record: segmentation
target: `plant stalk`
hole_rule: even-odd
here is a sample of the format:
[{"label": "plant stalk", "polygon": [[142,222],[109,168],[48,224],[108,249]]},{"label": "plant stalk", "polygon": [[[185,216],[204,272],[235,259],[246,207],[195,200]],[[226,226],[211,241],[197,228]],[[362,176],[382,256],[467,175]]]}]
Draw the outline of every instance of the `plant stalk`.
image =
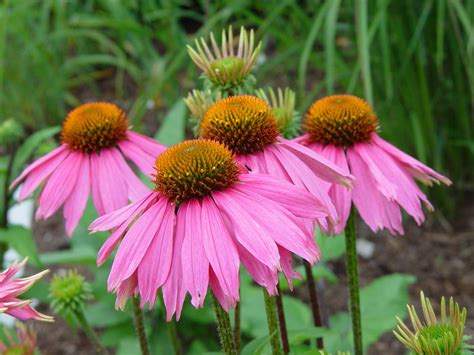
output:
[{"label": "plant stalk", "polygon": [[176,325],[176,321],[173,319],[169,322],[168,323],[168,327],[169,333],[173,347],[175,355],[181,355],[182,353],[181,345],[179,339]]},{"label": "plant stalk", "polygon": [[276,297],[277,312],[280,330],[282,346],[284,354],[289,354],[290,351],[288,335],[286,324],[286,322],[283,305],[283,297],[278,283],[277,285],[277,289],[278,293]]},{"label": "plant stalk", "polygon": [[241,338],[240,333],[240,316],[241,306],[240,301],[239,301],[236,306],[234,316],[234,340],[237,353],[240,353],[240,342]]},{"label": "plant stalk", "polygon": [[221,344],[223,350],[226,355],[236,355],[237,352],[234,340],[234,334],[233,334],[229,316],[227,312],[221,307],[218,301],[213,294],[213,303],[218,325],[219,336]]},{"label": "plant stalk", "polygon": [[97,354],[106,354],[105,350],[102,346],[99,338],[94,330],[90,325],[85,316],[83,311],[82,310],[78,310],[74,312],[74,313],[79,323],[89,339],[94,346]]},{"label": "plant stalk", "polygon": [[[307,261],[303,261],[307,279],[307,285],[309,293],[312,313],[313,317],[313,322],[316,327],[323,327],[322,317],[321,316],[319,303],[316,285],[312,271],[312,267]],[[322,337],[317,337],[316,342],[317,348],[321,350],[324,348],[324,343]]]},{"label": "plant stalk", "polygon": [[277,316],[276,305],[275,298],[269,295],[266,289],[263,289],[265,305],[267,317],[267,321],[269,332],[270,339],[272,350],[272,355],[279,355],[283,354],[283,352],[280,340],[279,332],[279,328]]},{"label": "plant stalk", "polygon": [[132,305],[135,323],[135,327],[136,331],[139,341],[142,355],[150,355],[149,347],[146,335],[143,317],[143,313],[141,309],[138,297],[132,297]]},{"label": "plant stalk", "polygon": [[352,206],[349,218],[347,222],[345,230],[346,246],[346,263],[349,288],[350,309],[351,313],[354,343],[355,355],[363,355],[361,319],[360,310],[360,304],[359,287],[356,242],[355,213],[354,209]]}]

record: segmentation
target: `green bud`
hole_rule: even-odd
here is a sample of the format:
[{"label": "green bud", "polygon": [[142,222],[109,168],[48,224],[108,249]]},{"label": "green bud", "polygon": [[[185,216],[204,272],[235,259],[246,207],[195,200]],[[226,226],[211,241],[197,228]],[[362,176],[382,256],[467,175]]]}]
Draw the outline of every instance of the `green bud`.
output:
[{"label": "green bud", "polygon": [[0,124],[0,141],[2,145],[10,145],[15,143],[19,141],[23,137],[24,133],[22,126],[16,121],[11,117]]}]

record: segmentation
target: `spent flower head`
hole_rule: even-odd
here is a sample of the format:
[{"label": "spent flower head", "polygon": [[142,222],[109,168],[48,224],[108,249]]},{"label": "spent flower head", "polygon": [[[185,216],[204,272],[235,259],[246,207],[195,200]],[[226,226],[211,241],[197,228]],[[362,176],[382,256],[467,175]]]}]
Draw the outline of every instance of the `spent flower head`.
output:
[{"label": "spent flower head", "polygon": [[301,117],[297,111],[295,111],[295,92],[288,88],[283,89],[279,88],[275,91],[272,87],[267,90],[262,89],[256,90],[256,95],[267,103],[270,107],[275,116],[279,130],[282,136],[286,138],[294,138],[298,131],[299,122]]},{"label": "spent flower head", "polygon": [[193,90],[184,100],[187,106],[191,113],[191,122],[193,126],[193,133],[198,136],[199,126],[203,117],[205,113],[215,102],[221,100],[222,96],[220,92],[218,92],[214,95],[210,90]]},{"label": "spent flower head", "polygon": [[74,270],[68,270],[67,272],[61,275],[55,274],[50,285],[50,290],[51,306],[55,312],[60,314],[70,322],[76,314],[82,313],[86,302],[92,298],[92,290],[90,284],[85,281],[84,277]]},{"label": "spent flower head", "polygon": [[449,310],[446,309],[446,302],[444,297],[442,297],[440,307],[440,318],[438,319],[434,312],[432,305],[429,299],[421,291],[420,295],[422,307],[423,320],[420,319],[413,305],[407,305],[410,319],[412,324],[413,330],[409,329],[398,316],[397,318],[398,324],[396,328],[393,332],[397,339],[401,342],[408,348],[417,354],[432,355],[452,354],[455,355],[462,353],[463,344],[463,335],[466,318],[466,308],[460,309],[459,304],[451,297],[449,301]]},{"label": "spent flower head", "polygon": [[220,89],[226,91],[235,89],[239,87],[245,86],[245,81],[250,78],[250,73],[260,51],[261,43],[254,47],[254,34],[253,29],[249,32],[242,27],[241,28],[237,49],[235,45],[233,31],[230,25],[227,34],[225,30],[222,31],[221,46],[218,45],[212,32],[210,35],[210,47],[202,37],[195,40],[195,49],[188,45],[187,47],[189,55],[196,65],[202,70],[209,81]]}]

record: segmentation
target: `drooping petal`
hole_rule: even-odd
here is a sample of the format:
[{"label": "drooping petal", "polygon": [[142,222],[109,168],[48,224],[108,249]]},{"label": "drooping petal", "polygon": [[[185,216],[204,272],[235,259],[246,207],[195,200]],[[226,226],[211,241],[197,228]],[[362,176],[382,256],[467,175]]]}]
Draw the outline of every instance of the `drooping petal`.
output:
[{"label": "drooping petal", "polygon": [[179,211],[176,217],[176,225],[174,237],[174,241],[172,261],[171,268],[167,279],[162,287],[163,298],[167,314],[167,320],[170,321],[176,312],[176,319],[179,320],[181,313],[183,304],[186,294],[186,289],[183,282],[183,275],[181,257],[182,247],[185,235],[185,215]]},{"label": "drooping petal", "polygon": [[183,274],[183,281],[185,289],[189,292],[192,298],[191,302],[196,308],[203,307],[204,300],[206,295],[209,281],[209,264],[204,249],[203,243],[202,210],[200,201],[196,200],[189,200],[188,202],[184,202],[180,205],[180,209],[178,213],[184,213],[186,219],[184,240],[182,245],[181,258]]},{"label": "drooping petal", "polygon": [[207,258],[215,275],[225,297],[227,304],[234,304],[239,298],[239,258],[236,246],[218,209],[213,200],[209,196],[202,199],[202,241]]},{"label": "drooping petal", "polygon": [[243,206],[230,195],[227,190],[224,192],[216,192],[212,194],[213,197],[220,209],[229,219],[232,224],[236,240],[256,258],[271,269],[275,270],[279,268],[279,256],[277,246],[271,237],[269,232],[252,217],[247,210],[250,206]]},{"label": "drooping petal", "polygon": [[293,291],[293,284],[292,280],[295,279],[300,279],[303,277],[298,272],[294,271],[292,264],[292,256],[290,252],[286,249],[280,246],[279,245],[280,258],[283,272],[291,291],[292,289]]},{"label": "drooping petal", "polygon": [[40,321],[52,322],[54,321],[53,317],[43,314],[39,312],[29,305],[24,305],[24,306],[16,308],[9,309],[6,313],[14,317],[23,321],[32,319]]},{"label": "drooping petal", "polygon": [[371,142],[378,146],[397,160],[405,165],[410,172],[414,177],[427,184],[430,185],[434,182],[438,183],[441,182],[447,185],[451,185],[452,183],[448,178],[438,173],[432,169],[423,164],[419,161],[405,153],[400,150],[384,140],[376,134],[371,134]]},{"label": "drooping petal", "polygon": [[156,156],[151,155],[142,150],[139,146],[128,140],[123,140],[118,143],[118,145],[123,154],[135,164],[146,176],[151,177],[152,174],[155,173],[154,167],[154,163],[156,159]]},{"label": "drooping petal", "polygon": [[[10,188],[14,188],[17,184],[36,169],[42,166],[44,170],[48,166],[56,166],[66,157],[69,150],[67,146],[63,144],[53,150],[44,156],[38,159],[31,164],[14,180],[10,186]],[[53,169],[48,168],[49,173],[51,173]],[[48,174],[42,178],[44,179],[48,175]],[[35,186],[32,191],[36,188]],[[42,182],[40,181],[38,184]]]},{"label": "drooping petal", "polygon": [[39,207],[36,214],[37,219],[49,217],[56,212],[70,195],[76,184],[79,173],[79,163],[81,162],[83,153],[79,152],[71,152],[67,157],[54,171],[49,178],[41,194],[39,201]]},{"label": "drooping petal", "polygon": [[163,145],[151,138],[133,131],[128,130],[127,133],[127,139],[138,146],[149,155],[153,156],[156,159],[161,153],[167,149],[167,147]]},{"label": "drooping petal", "polygon": [[222,307],[226,312],[229,312],[231,308],[235,307],[236,303],[238,301],[238,297],[237,300],[225,294],[217,277],[212,269],[210,269],[209,282],[212,291],[214,295],[215,296]]},{"label": "drooping petal", "polygon": [[111,155],[115,161],[115,163],[127,186],[128,194],[128,198],[132,201],[136,201],[145,195],[149,192],[148,188],[144,184],[137,176],[126,162],[123,157],[119,151],[115,149],[111,149]]},{"label": "drooping petal", "polygon": [[125,235],[119,247],[111,269],[108,281],[108,288],[111,289],[115,288],[119,282],[124,280],[133,274],[142,260],[162,222],[168,201],[164,199],[160,199],[140,216],[140,218],[133,224]]},{"label": "drooping petal", "polygon": [[226,191],[227,195],[232,194],[232,199],[241,206],[246,206],[249,216],[262,228],[267,232],[276,243],[312,263],[316,261],[319,253],[315,243],[309,241],[312,237],[312,232],[309,239],[306,233],[303,220],[296,217],[275,203],[257,195],[251,197],[239,192],[243,188],[237,185],[236,187],[228,188]]},{"label": "drooping petal", "polygon": [[282,138],[278,138],[281,148],[291,151],[294,154],[308,166],[318,176],[322,179],[332,183],[337,183],[348,186],[351,186],[354,178],[349,174],[340,169],[340,168],[323,157],[318,155],[303,145]]},{"label": "drooping petal", "polygon": [[137,290],[137,280],[136,273],[135,273],[125,280],[121,281],[119,285],[115,289],[116,296],[115,309],[119,309],[123,311],[125,310],[126,303],[129,298],[136,294]]},{"label": "drooping petal", "polygon": [[374,187],[376,183],[367,166],[354,149],[350,148],[347,151],[347,156],[352,174],[356,177],[357,181],[353,188],[353,201],[360,215],[370,228],[375,232],[384,228],[388,229],[393,234],[398,233],[403,235],[403,230],[400,207],[393,201],[388,200]]},{"label": "drooping petal", "polygon": [[243,174],[238,178],[246,185],[240,190],[247,195],[260,195],[277,203],[285,208],[296,216],[304,218],[324,218],[328,216],[328,210],[319,200],[315,198],[305,190],[297,188],[292,184],[288,182],[276,179],[267,175],[259,174]]},{"label": "drooping petal", "polygon": [[138,281],[141,297],[142,308],[148,301],[151,309],[154,305],[158,289],[166,280],[169,274],[173,252],[173,237],[175,220],[174,209],[174,205],[167,203],[165,206],[165,210],[163,215],[162,222],[157,231],[143,259],[138,268]]},{"label": "drooping petal", "polygon": [[81,158],[79,164],[79,172],[76,184],[72,192],[64,204],[64,212],[66,232],[70,236],[77,225],[82,215],[88,200],[90,185],[90,167],[89,156],[85,154],[81,154]]}]

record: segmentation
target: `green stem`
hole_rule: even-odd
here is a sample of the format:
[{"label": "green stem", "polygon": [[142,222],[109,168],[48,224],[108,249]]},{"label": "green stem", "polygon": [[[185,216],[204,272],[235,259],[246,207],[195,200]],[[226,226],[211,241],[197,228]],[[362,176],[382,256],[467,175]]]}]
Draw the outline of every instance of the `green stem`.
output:
[{"label": "green stem", "polygon": [[133,311],[135,323],[136,332],[139,340],[142,355],[150,355],[149,345],[147,340],[143,318],[143,314],[141,309],[138,297],[132,297],[132,301]]},{"label": "green stem", "polygon": [[270,296],[267,291],[263,289],[267,319],[267,320],[272,350],[272,355],[282,355],[283,352],[280,340],[279,328],[277,316],[276,305],[275,298]]},{"label": "green stem", "polygon": [[276,301],[277,309],[278,319],[280,330],[282,345],[283,350],[284,354],[289,354],[290,351],[288,335],[285,316],[283,304],[283,296],[280,289],[279,284],[277,284],[277,289],[278,293],[276,297]]},{"label": "green stem", "polygon": [[95,347],[96,351],[96,353],[101,354],[105,354],[106,352],[102,346],[98,337],[96,333],[90,325],[85,316],[83,310],[79,310],[74,313],[79,323],[84,331],[91,342]]},{"label": "green stem", "polygon": [[169,323],[168,321],[168,327],[169,333],[172,343],[174,350],[175,355],[179,355],[183,353],[182,352],[180,342],[178,336],[176,324],[176,322],[173,318]]},{"label": "green stem", "polygon": [[363,355],[362,336],[361,318],[360,311],[360,302],[359,291],[358,270],[357,261],[356,240],[355,215],[354,208],[352,208],[345,228],[346,248],[346,263],[349,288],[350,305],[352,321],[355,355]]},{"label": "green stem", "polygon": [[[303,262],[307,278],[307,282],[308,290],[310,298],[312,312],[313,318],[313,322],[316,327],[323,327],[323,324],[320,309],[316,285],[312,271],[312,266],[306,261]],[[324,343],[322,337],[316,337],[316,344],[318,349],[323,350],[324,348]]]},{"label": "green stem", "polygon": [[218,301],[213,294],[213,303],[218,325],[218,329],[221,345],[223,350],[226,355],[236,355],[237,351],[235,346],[234,337],[228,313],[221,307]]},{"label": "green stem", "polygon": [[237,352],[240,353],[240,312],[241,306],[239,301],[236,306],[234,316],[234,340]]}]

